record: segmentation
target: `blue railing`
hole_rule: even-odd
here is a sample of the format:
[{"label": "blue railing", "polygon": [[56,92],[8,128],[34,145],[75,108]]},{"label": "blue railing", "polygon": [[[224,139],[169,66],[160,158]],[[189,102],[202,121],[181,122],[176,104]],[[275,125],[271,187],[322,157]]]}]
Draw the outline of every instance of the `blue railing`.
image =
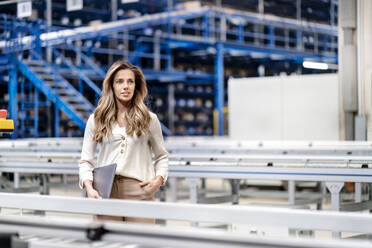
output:
[{"label": "blue railing", "polygon": [[[99,87],[86,76],[82,71],[75,67],[71,61],[67,58],[65,57],[54,48],[52,49],[54,54],[56,59],[61,59],[62,63],[68,67],[72,72],[73,73],[78,76],[82,83],[83,81],[88,87],[94,91],[95,95],[95,103],[97,103],[100,95],[101,95],[101,91]],[[82,93],[83,89],[82,88],[80,93]]]}]

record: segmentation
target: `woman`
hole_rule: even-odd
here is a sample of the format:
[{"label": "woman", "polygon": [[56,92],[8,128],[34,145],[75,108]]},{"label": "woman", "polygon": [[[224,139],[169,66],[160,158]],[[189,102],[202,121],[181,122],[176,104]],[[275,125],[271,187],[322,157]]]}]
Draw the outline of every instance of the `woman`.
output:
[{"label": "woman", "polygon": [[[168,154],[165,148],[160,123],[156,115],[150,112],[144,103],[148,91],[143,73],[139,68],[128,62],[119,61],[113,64],[110,68],[103,83],[103,91],[97,107],[94,112],[89,118],[86,125],[79,169],[79,184],[81,188],[85,187],[89,198],[102,198],[92,186],[92,172],[95,166],[102,166],[116,163],[117,165],[114,181],[110,198],[141,200],[154,200],[154,194],[167,179],[168,173]],[[155,223],[150,219],[106,216],[99,216],[100,219],[119,220],[138,222]],[[94,161],[97,144],[100,146],[96,165]],[[153,165],[151,150],[154,154],[155,161]]]}]

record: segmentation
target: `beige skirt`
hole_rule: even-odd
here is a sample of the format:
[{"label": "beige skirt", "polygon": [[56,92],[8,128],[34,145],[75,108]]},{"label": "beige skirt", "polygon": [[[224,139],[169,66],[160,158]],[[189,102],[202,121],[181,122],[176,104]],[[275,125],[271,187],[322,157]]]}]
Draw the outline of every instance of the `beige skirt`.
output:
[{"label": "beige skirt", "polygon": [[[113,184],[110,196],[111,199],[139,200],[153,201],[155,195],[146,190],[146,186],[142,187],[139,185],[141,181],[132,178],[116,175]],[[122,221],[142,223],[150,223],[154,224],[156,220],[145,218],[129,217],[109,216],[99,215],[95,217],[99,220],[109,220]]]}]

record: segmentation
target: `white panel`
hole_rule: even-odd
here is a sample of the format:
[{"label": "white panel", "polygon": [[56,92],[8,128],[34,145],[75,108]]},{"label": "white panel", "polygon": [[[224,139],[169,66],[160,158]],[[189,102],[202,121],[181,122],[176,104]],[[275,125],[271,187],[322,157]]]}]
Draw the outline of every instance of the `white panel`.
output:
[{"label": "white panel", "polygon": [[277,140],[281,139],[281,125],[280,121],[282,113],[280,104],[281,86],[281,78],[273,77],[269,80],[265,78],[237,79],[230,79],[228,83],[229,104],[229,133],[231,138],[238,139],[261,140]]},{"label": "white panel", "polygon": [[284,115],[282,116],[283,126],[283,140],[338,140],[339,131],[338,108],[338,88],[337,75],[333,74],[323,74],[315,75],[298,76],[284,77],[283,103]]},{"label": "white panel", "polygon": [[67,0],[67,11],[72,11],[81,10],[83,7],[83,0]]},{"label": "white panel", "polygon": [[31,16],[32,12],[32,2],[30,1],[26,1],[28,2],[21,2],[17,3],[17,17],[20,18],[27,17]]},{"label": "white panel", "polygon": [[320,74],[318,75],[305,75],[285,77],[269,77],[255,78],[233,79],[229,79],[229,134],[232,139],[265,140],[339,140],[338,85],[337,74]]}]

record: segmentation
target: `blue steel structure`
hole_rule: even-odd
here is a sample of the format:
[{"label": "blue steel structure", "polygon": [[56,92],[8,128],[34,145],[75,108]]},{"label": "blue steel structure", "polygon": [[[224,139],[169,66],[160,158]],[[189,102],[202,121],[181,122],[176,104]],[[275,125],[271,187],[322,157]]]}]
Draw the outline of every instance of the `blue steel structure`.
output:
[{"label": "blue steel structure", "polygon": [[[174,99],[174,103],[168,101],[169,97],[168,85],[172,83],[205,87],[198,91],[186,92],[182,89],[175,90],[175,94],[207,95],[213,98],[216,119],[215,130],[218,135],[224,135],[224,109],[227,98],[225,90],[226,76],[247,75],[241,66],[240,61],[257,65],[270,65],[280,62],[299,69],[305,59],[333,63],[337,63],[337,28],[333,25],[305,22],[292,19],[241,11],[229,11],[219,8],[205,6],[194,10],[165,8],[160,12],[103,23],[96,26],[85,26],[73,28],[47,27],[43,21],[27,21],[1,16],[1,32],[0,48],[3,54],[0,58],[0,79],[8,76],[9,110],[11,119],[20,120],[18,127],[14,133],[14,137],[39,136],[81,135],[88,117],[93,110],[100,93],[100,86],[105,73],[111,61],[124,58],[141,67],[149,83],[150,91],[162,98],[166,110],[173,103],[176,107],[176,111],[182,112],[185,105]],[[41,106],[45,106],[49,124],[53,122],[53,128],[42,130],[38,126]],[[212,120],[212,107],[202,110],[203,106],[190,104],[189,109],[195,112],[202,111]],[[177,134],[176,130],[166,130],[172,125],[163,118],[164,130],[172,134]],[[61,130],[61,125],[67,125],[76,127],[71,134]],[[31,128],[33,132],[26,134],[26,121],[33,121]],[[193,119],[183,120],[179,122],[187,123],[197,122]],[[1,61],[11,61],[10,65],[2,66]],[[170,113],[163,109],[165,116],[178,113]],[[49,59],[47,53],[48,49],[52,51]],[[201,132],[197,133],[192,129],[195,134],[213,134]],[[208,127],[212,122],[204,121]],[[213,86],[214,91],[206,90]],[[16,97],[20,92],[21,98]]]}]

